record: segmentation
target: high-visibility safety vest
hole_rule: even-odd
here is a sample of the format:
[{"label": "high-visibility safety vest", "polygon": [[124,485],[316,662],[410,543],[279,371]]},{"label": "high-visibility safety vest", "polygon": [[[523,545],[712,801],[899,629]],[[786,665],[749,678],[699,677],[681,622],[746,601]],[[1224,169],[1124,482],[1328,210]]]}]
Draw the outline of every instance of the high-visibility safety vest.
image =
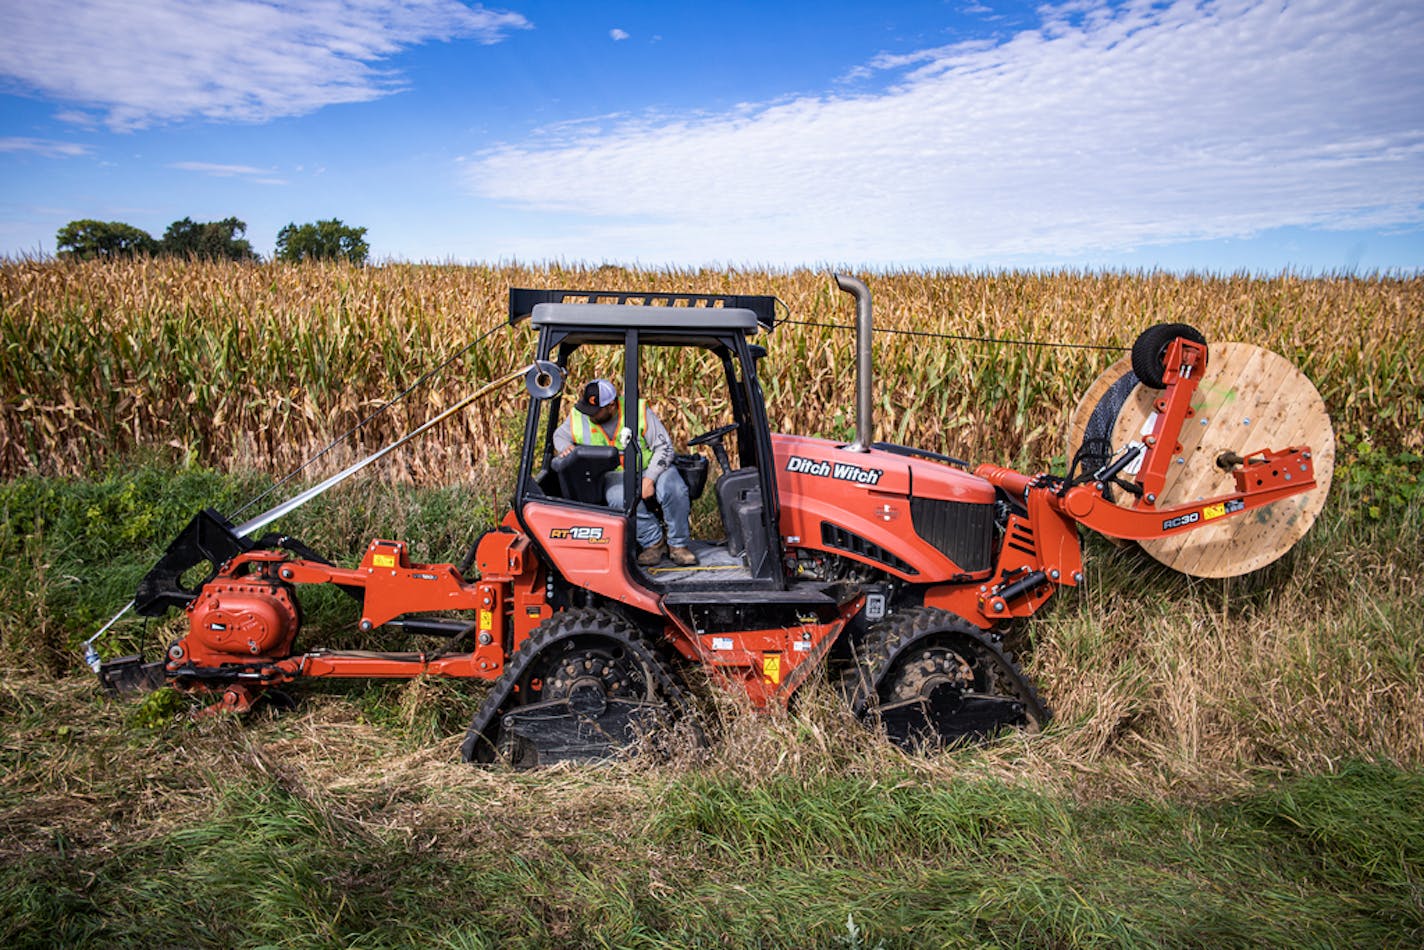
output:
[{"label": "high-visibility safety vest", "polygon": [[[594,423],[590,416],[575,409],[570,419],[570,431],[575,445],[615,446],[615,443],[609,440],[602,426]],[[639,464],[644,470],[651,455],[651,449],[647,439],[648,418],[646,400],[640,398],[638,406],[639,429],[638,436]],[[624,466],[620,463],[616,470],[621,471]],[[621,427],[621,417],[617,420]]]}]

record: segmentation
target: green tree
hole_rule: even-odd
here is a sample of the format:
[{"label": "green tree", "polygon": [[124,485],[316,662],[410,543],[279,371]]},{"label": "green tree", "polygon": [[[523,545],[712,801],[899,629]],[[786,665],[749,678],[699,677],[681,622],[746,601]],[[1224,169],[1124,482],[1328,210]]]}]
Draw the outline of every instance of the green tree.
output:
[{"label": "green tree", "polygon": [[289,224],[277,234],[277,260],[293,262],[308,260],[332,260],[343,259],[355,264],[365,264],[370,249],[364,238],[367,229],[346,226],[338,218],[299,225]]},{"label": "green tree", "polygon": [[248,261],[258,259],[249,241],[241,237],[246,231],[246,223],[233,216],[216,222],[195,222],[190,218],[186,217],[169,225],[161,242],[160,252],[166,255],[212,260],[225,260]]},{"label": "green tree", "polygon": [[141,254],[153,254],[159,246],[148,232],[122,222],[107,222],[90,219],[83,219],[70,222],[58,230],[56,240],[59,256],[80,259],[130,257]]}]

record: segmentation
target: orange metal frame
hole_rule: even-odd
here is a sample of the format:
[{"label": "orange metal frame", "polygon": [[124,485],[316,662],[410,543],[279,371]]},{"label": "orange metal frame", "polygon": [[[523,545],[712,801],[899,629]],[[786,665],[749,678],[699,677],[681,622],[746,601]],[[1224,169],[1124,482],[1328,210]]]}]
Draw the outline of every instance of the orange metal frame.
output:
[{"label": "orange metal frame", "polygon": [[685,658],[702,663],[721,684],[743,690],[755,708],[785,707],[791,696],[820,665],[821,661],[846,625],[861,609],[865,597],[860,596],[841,606],[836,616],[828,621],[804,620],[793,626],[754,630],[699,633],[674,614],[667,614],[669,639]]},{"label": "orange metal frame", "polygon": [[[542,568],[527,538],[507,527],[487,534],[476,549],[480,580],[466,583],[454,565],[411,563],[403,541],[372,540],[357,568],[347,569],[262,550],[243,554],[231,560],[190,607],[190,632],[170,655],[169,670],[177,672],[192,663],[209,669],[236,663],[252,667],[248,678],[266,686],[308,676],[409,678],[423,674],[494,679],[503,671],[505,659],[552,611],[545,598]],[[450,655],[320,651],[287,656],[296,632],[296,614],[285,585],[331,584],[363,591],[359,628],[368,631],[406,614],[462,610],[475,612],[473,651]],[[240,637],[227,633],[222,604],[235,601],[233,610],[264,618],[274,614],[258,640],[264,649],[242,650]]]}]

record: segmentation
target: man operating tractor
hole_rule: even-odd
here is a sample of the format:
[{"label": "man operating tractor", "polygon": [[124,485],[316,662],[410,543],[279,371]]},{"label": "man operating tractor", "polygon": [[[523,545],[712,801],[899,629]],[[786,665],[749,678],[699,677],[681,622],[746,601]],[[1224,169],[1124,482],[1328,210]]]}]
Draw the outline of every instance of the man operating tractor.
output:
[{"label": "man operating tractor", "polygon": [[[637,559],[639,565],[652,568],[668,556],[678,566],[694,566],[699,560],[690,549],[690,498],[686,483],[674,466],[674,447],[668,431],[646,401],[640,399],[638,409],[639,430],[637,436],[639,457],[643,472],[640,501],[637,508],[637,541],[641,549]],[[554,447],[561,456],[571,452],[576,445],[617,446],[619,421],[622,415],[621,398],[612,382],[602,378],[589,381],[575,403],[575,410],[554,433]],[[604,493],[608,506],[623,508],[623,482],[620,467],[604,477]],[[661,508],[667,535],[646,502],[654,497]]]}]

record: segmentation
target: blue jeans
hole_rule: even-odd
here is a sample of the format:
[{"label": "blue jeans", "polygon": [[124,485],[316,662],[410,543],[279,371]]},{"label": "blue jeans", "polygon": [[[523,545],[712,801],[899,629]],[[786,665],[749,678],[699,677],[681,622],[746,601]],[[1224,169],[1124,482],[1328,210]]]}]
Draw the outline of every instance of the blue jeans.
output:
[{"label": "blue jeans", "polygon": [[[689,522],[691,502],[685,481],[675,467],[669,467],[655,482],[655,496],[662,508],[667,531],[667,541],[671,547],[686,547],[690,542]],[[637,539],[639,546],[646,548],[658,543],[663,535],[657,519],[640,498],[636,511]],[[625,474],[620,471],[605,475],[605,497],[609,506],[621,510],[624,502],[623,479]]]}]

